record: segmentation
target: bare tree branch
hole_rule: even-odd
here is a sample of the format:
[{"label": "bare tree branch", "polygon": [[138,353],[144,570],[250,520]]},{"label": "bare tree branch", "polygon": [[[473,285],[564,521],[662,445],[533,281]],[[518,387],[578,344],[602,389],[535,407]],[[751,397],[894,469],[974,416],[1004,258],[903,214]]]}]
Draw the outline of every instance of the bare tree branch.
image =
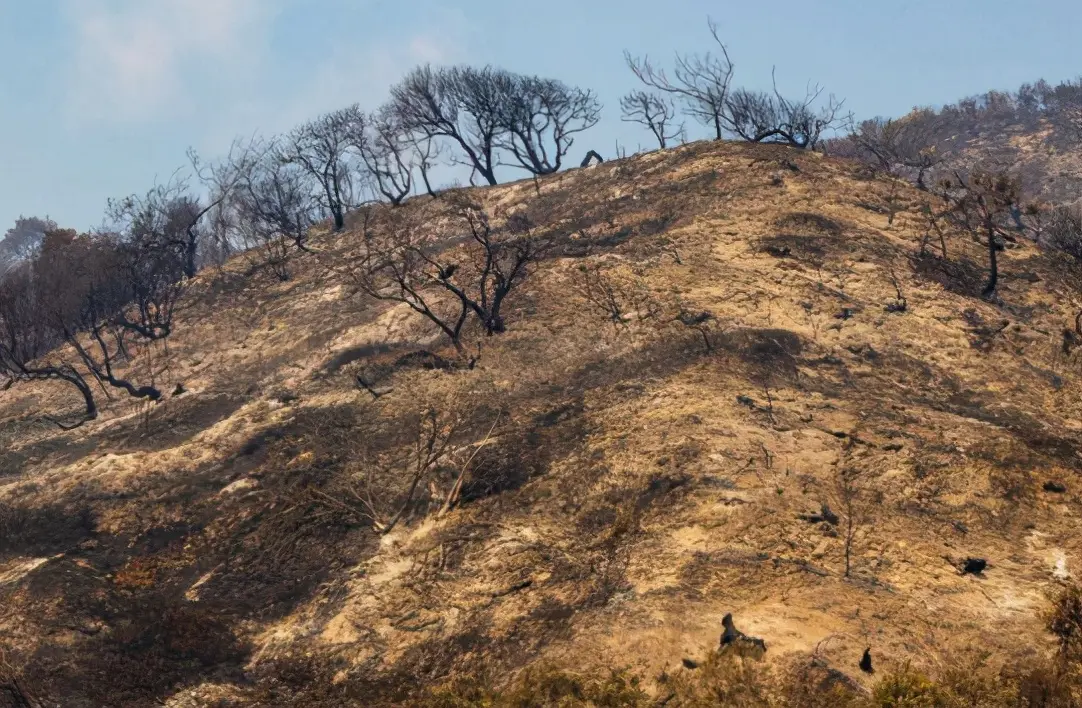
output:
[{"label": "bare tree branch", "polygon": [[670,125],[675,115],[675,109],[671,101],[659,95],[645,91],[639,90],[625,95],[621,100],[622,121],[638,123],[648,128],[658,142],[660,149],[664,149],[668,146],[668,142],[680,136],[684,125],[676,126]]},{"label": "bare tree branch", "polygon": [[751,142],[779,143],[802,149],[815,149],[825,131],[836,129],[847,123],[847,116],[840,115],[844,103],[831,95],[825,104],[815,110],[814,106],[824,91],[820,86],[808,86],[804,98],[798,101],[785,98],[777,89],[776,78],[772,72],[774,83],[773,94],[737,89],[727,99],[728,125],[737,135]]},{"label": "bare tree branch", "polygon": [[358,136],[364,134],[366,117],[356,104],[347,108],[332,112],[295,129],[278,146],[278,159],[282,162],[300,167],[303,174],[315,182],[318,204],[331,216],[335,232],[343,229],[345,212],[353,203],[356,172],[349,158]]},{"label": "bare tree branch", "polygon": [[722,140],[725,123],[726,104],[734,69],[726,47],[720,38],[717,25],[708,18],[708,25],[711,35],[721,52],[721,56],[715,56],[710,53],[683,55],[676,53],[672,79],[661,69],[652,64],[648,57],[637,58],[625,51],[625,62],[638,79],[644,84],[681,101],[687,114],[703,124],[712,127],[717,140]]},{"label": "bare tree branch", "polygon": [[507,86],[508,99],[501,107],[500,120],[503,130],[494,140],[498,147],[510,153],[517,163],[513,164],[538,176],[559,171],[563,160],[573,144],[575,135],[596,125],[600,118],[601,106],[593,92],[567,86],[556,80],[514,75],[496,70],[496,79]]}]

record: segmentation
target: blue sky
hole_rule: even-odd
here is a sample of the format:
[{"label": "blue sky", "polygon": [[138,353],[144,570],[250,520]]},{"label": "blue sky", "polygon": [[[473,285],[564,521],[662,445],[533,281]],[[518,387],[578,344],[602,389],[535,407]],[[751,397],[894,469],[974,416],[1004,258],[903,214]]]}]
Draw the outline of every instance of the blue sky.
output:
[{"label": "blue sky", "polygon": [[776,64],[781,88],[799,92],[812,79],[843,98],[858,117],[902,114],[916,105],[936,105],[991,88],[1010,88],[1043,77],[1052,82],[1082,74],[1082,46],[1076,35],[1082,23],[1082,3],[1070,0],[818,0],[776,0],[764,4],[723,0],[547,0],[535,3],[485,0],[0,0],[0,213],[0,231],[21,214],[48,215],[63,224],[83,229],[99,223],[106,199],[146,189],[182,165],[189,144],[210,157],[223,152],[235,135],[276,133],[320,112],[357,102],[371,108],[383,101],[388,86],[413,66],[423,62],[497,64],[516,71],[542,74],[596,90],[606,106],[603,122],[574,145],[572,160],[592,147],[609,157],[616,139],[632,150],[649,142],[647,134],[619,120],[618,97],[635,85],[621,58],[624,48],[667,61],[675,51],[708,49],[707,15],[717,20],[736,67],[735,84],[764,89]]}]

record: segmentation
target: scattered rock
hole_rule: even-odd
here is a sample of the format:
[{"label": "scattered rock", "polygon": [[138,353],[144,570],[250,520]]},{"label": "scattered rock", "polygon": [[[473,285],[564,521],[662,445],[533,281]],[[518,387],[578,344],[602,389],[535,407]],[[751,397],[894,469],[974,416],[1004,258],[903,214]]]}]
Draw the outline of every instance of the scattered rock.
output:
[{"label": "scattered rock", "polygon": [[764,639],[746,635],[736,628],[731,613],[727,613],[722,621],[724,629],[720,639],[720,648],[732,647],[739,653],[745,653],[762,655],[767,649]]},{"label": "scattered rock", "polygon": [[847,308],[842,308],[842,310],[833,316],[837,319],[848,320],[855,314],[855,310],[852,308],[845,307]]},{"label": "scattered rock", "polygon": [[831,525],[835,525],[839,522],[839,518],[830,508],[828,504],[822,502],[821,508],[819,513],[808,513],[798,515],[798,518],[810,523],[820,523],[825,522]]},{"label": "scattered rock", "polygon": [[1067,568],[1067,560],[1062,551],[1057,550],[1056,557],[1052,572],[1052,575],[1059,580],[1065,580],[1069,579],[1071,575]]},{"label": "scattered rock", "polygon": [[693,659],[685,657],[682,661],[683,666],[688,669],[695,669],[699,668],[699,663]]},{"label": "scattered rock", "polygon": [[889,443],[882,446],[882,449],[886,451],[890,451],[894,452],[899,451],[903,448],[903,445],[899,443]]},{"label": "scattered rock", "polygon": [[177,383],[172,393],[174,397],[182,395],[187,392],[187,390],[182,383]]},{"label": "scattered rock", "polygon": [[986,559],[969,557],[962,563],[961,572],[963,574],[981,575],[988,565]]},{"label": "scattered rock", "polygon": [[698,326],[710,320],[714,319],[714,315],[708,311],[704,311],[696,313],[682,310],[677,316],[677,319],[683,324],[687,326]]},{"label": "scattered rock", "polygon": [[736,400],[740,404],[750,408],[755,408],[756,406],[754,399],[742,394],[737,396]]},{"label": "scattered rock", "polygon": [[870,674],[874,673],[874,669],[872,663],[872,659],[870,653],[870,647],[865,649],[859,664],[859,668],[864,672]]}]

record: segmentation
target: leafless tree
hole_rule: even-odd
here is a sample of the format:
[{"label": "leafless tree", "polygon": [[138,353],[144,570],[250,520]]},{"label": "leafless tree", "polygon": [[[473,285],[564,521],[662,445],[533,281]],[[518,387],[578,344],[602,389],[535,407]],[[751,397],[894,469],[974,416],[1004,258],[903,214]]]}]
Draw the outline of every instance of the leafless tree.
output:
[{"label": "leafless tree", "polygon": [[601,263],[580,266],[575,285],[580,295],[597,311],[603,314],[612,324],[617,333],[635,318],[640,324],[659,315],[662,308],[661,304],[651,291],[645,280],[636,273],[628,274],[618,272],[615,268],[605,266]]},{"label": "leafless tree", "polygon": [[[178,170],[167,182],[155,186],[142,195],[133,195],[107,202],[108,230],[124,233],[127,240],[136,241],[150,248],[174,251],[183,262],[183,275],[188,278],[195,277],[208,239],[219,240],[216,226],[224,205],[257,158],[255,143],[234,141],[227,158],[217,163],[204,163],[193,149],[188,151],[191,173],[187,175]],[[190,188],[193,175],[207,192],[203,200]],[[223,238],[218,246],[228,244],[228,238]]]},{"label": "leafless tree", "polygon": [[664,70],[651,63],[648,57],[637,58],[625,51],[625,60],[629,68],[642,83],[681,101],[687,114],[705,125],[713,127],[716,140],[722,140],[729,90],[734,68],[724,44],[720,39],[717,26],[712,20],[708,20],[709,30],[721,53],[718,57],[708,52],[704,54],[676,55],[674,67],[671,80]]},{"label": "leafless tree", "polygon": [[803,100],[790,100],[780,94],[775,81],[773,94],[742,89],[731,92],[726,101],[729,127],[739,136],[751,142],[764,143],[779,143],[802,149],[815,149],[825,131],[837,129],[846,122],[846,116],[840,115],[844,104],[831,94],[824,105],[814,108],[824,90],[818,86],[809,86]]},{"label": "leafless tree", "polygon": [[352,204],[355,170],[350,163],[352,149],[356,143],[356,136],[364,134],[365,115],[356,104],[324,115],[295,129],[277,147],[278,159],[282,162],[298,166],[303,174],[315,182],[319,205],[331,216],[335,232],[343,229],[345,212]]},{"label": "leafless tree", "polygon": [[451,443],[459,421],[430,407],[420,412],[417,417],[415,434],[411,443],[392,453],[364,456],[358,462],[355,473],[328,493],[321,490],[311,490],[317,502],[329,507],[339,509],[370,524],[377,533],[386,534],[393,530],[413,506],[414,499],[423,482],[434,473],[450,452]]},{"label": "leafless tree", "polygon": [[291,245],[302,251],[309,251],[308,242],[310,229],[317,223],[320,213],[319,196],[313,192],[309,174],[295,162],[281,160],[274,148],[262,151],[262,158],[253,164],[238,184],[230,203],[241,240],[250,248],[258,248],[265,254],[267,265],[282,279],[288,278],[288,270],[285,265]]},{"label": "leafless tree", "polygon": [[[425,154],[418,151],[407,129],[398,121],[394,112],[385,108],[367,119],[367,129],[355,142],[355,146],[374,181],[375,189],[394,206],[400,205],[413,189],[414,160],[425,160]],[[421,168],[427,182],[427,163]],[[425,148],[432,142],[426,142]]]},{"label": "leafless tree", "polygon": [[920,116],[895,120],[878,118],[863,121],[856,126],[849,136],[849,140],[858,152],[858,156],[890,176],[913,176],[915,186],[927,192],[926,175],[939,161],[927,121]]},{"label": "leafless tree", "polygon": [[440,144],[433,140],[417,139],[416,136],[410,136],[410,143],[415,155],[417,168],[428,195],[435,197],[440,193],[433,186],[431,180],[431,171],[438,161],[442,153]]},{"label": "leafless tree", "polygon": [[455,158],[456,162],[465,164],[478,173],[491,185],[496,184],[496,138],[502,129],[499,120],[501,106],[508,98],[507,87],[498,82],[496,72],[490,68],[477,69],[468,67],[436,68],[427,65],[413,70],[398,84],[391,89],[391,108],[404,128],[429,140],[451,140],[465,154],[465,158]]},{"label": "leafless tree", "polygon": [[927,252],[927,246],[934,231],[940,242],[942,259],[946,260],[948,256],[946,241],[946,235],[943,229],[943,222],[950,214],[953,208],[948,196],[942,195],[942,205],[939,209],[932,203],[922,204],[921,211],[927,221],[928,227],[921,239],[919,254],[923,257]]},{"label": "leafless tree", "polygon": [[949,215],[953,217],[953,221],[977,239],[983,239],[988,250],[989,268],[988,280],[981,293],[983,298],[990,299],[995,296],[998,282],[998,251],[1005,249],[1005,241],[1015,240],[1011,232],[1016,230],[1013,217],[1020,201],[1020,186],[1017,180],[1002,172],[998,173],[975,171],[967,177],[956,171],[953,179],[944,179],[941,193],[950,206]]},{"label": "leafless tree", "polygon": [[99,382],[124,391],[134,398],[158,401],[162,396],[154,385],[137,385],[118,375],[116,364],[131,358],[132,351],[142,344],[165,339],[172,332],[172,317],[180,286],[181,266],[174,253],[160,250],[136,241],[126,241],[117,234],[79,235],[72,231],[56,231],[49,234],[41,256],[35,263],[35,279],[39,289],[39,313],[75,351],[84,367]]},{"label": "leafless tree", "polygon": [[40,311],[31,264],[22,264],[0,281],[0,374],[5,378],[2,389],[7,389],[17,382],[28,381],[59,380],[75,387],[83,399],[86,408],[83,416],[74,423],[54,422],[63,429],[71,429],[97,417],[98,409],[91,387],[81,372],[58,356],[56,348],[63,340],[59,334],[47,324]]},{"label": "leafless tree", "polygon": [[267,144],[255,138],[245,140],[235,140],[224,158],[214,161],[203,161],[194,149],[189,149],[188,156],[192,172],[206,193],[203,209],[195,223],[188,231],[189,244],[194,236],[199,237],[201,251],[195,264],[200,267],[211,260],[221,264],[238,246],[238,219],[235,196],[237,191],[264,157]]},{"label": "leafless tree", "polygon": [[498,410],[485,436],[475,441],[469,434],[468,416],[458,412],[457,401],[443,401],[443,406],[427,403],[411,416],[412,420],[396,422],[401,439],[387,449],[373,450],[362,440],[346,444],[351,461],[346,475],[323,488],[310,487],[308,491],[318,505],[369,525],[379,534],[389,533],[416,511],[437,509],[436,514],[442,516],[459,504],[468,479],[477,470],[476,459],[493,438],[503,413]]},{"label": "leafless tree", "polygon": [[675,109],[671,101],[661,95],[641,90],[637,90],[628,94],[621,99],[622,121],[638,123],[648,128],[658,141],[660,149],[666,149],[669,141],[678,138],[683,130],[683,126],[671,126],[675,113]]},{"label": "leafless tree", "polygon": [[[157,402],[162,394],[153,384],[135,384],[119,369],[152,343],[166,339],[172,331],[173,312],[184,286],[182,254],[151,239],[141,238],[140,232],[79,234],[71,230],[54,229],[45,234],[39,255],[4,278],[0,292],[0,371],[11,385],[18,381],[59,379],[77,388],[85,402],[85,414],[74,424],[53,421],[69,429],[96,417],[98,410],[90,383],[96,383],[108,394],[109,388],[122,390],[134,398]],[[74,357],[66,358],[66,351],[74,352]]]},{"label": "leafless tree", "polygon": [[535,175],[549,174],[559,170],[564,158],[574,142],[574,136],[596,125],[600,118],[601,105],[592,91],[567,86],[556,80],[532,76],[513,75],[501,70],[493,70],[493,80],[505,88],[506,98],[500,109],[500,123],[503,130],[496,135],[495,144],[514,158],[513,166],[522,168]]},{"label": "leafless tree", "polygon": [[128,233],[132,239],[149,248],[175,251],[183,262],[183,274],[190,278],[196,275],[198,253],[202,238],[197,227],[207,210],[189,190],[186,180],[176,177],[165,184],[156,186],[143,195],[134,195],[108,202],[107,213],[111,229]]},{"label": "leafless tree", "polygon": [[844,577],[850,577],[852,553],[856,533],[862,523],[863,501],[863,491],[861,485],[861,472],[857,468],[841,465],[837,473],[836,482],[836,493],[840,508],[844,517],[843,542],[844,566]]},{"label": "leafless tree", "polygon": [[[387,110],[401,133],[412,135],[415,144],[448,141],[458,149],[449,157],[453,163],[469,166],[471,185],[478,174],[489,185],[497,184],[495,169],[502,164],[526,170],[536,175],[549,174],[559,169],[577,134],[594,126],[599,120],[601,106],[592,91],[567,86],[556,80],[517,74],[490,66],[480,68],[465,66],[442,68],[424,66],[414,70],[391,90],[392,98]],[[427,178],[428,155],[424,155],[422,174],[429,192],[433,192]],[[507,163],[500,163],[504,154],[510,159]]]},{"label": "leafless tree", "polygon": [[467,228],[467,241],[462,247],[452,248],[439,240],[432,230],[434,214],[398,214],[378,225],[367,210],[362,253],[352,269],[357,289],[373,298],[402,303],[431,321],[445,334],[462,357],[467,356],[462,341],[463,328],[472,314],[488,336],[505,330],[502,308],[506,298],[526,277],[532,264],[544,254],[551,244],[549,239],[535,232],[527,218],[512,216],[502,226],[495,226],[481,205],[466,194],[453,193],[446,197],[440,216],[447,222]]}]

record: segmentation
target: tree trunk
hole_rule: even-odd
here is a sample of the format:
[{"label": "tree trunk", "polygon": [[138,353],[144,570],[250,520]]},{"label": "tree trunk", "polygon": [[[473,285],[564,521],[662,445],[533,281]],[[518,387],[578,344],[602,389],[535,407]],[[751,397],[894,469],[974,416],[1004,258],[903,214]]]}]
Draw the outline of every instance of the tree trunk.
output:
[{"label": "tree trunk", "polygon": [[185,276],[190,279],[195,277],[196,273],[196,255],[194,247],[190,247],[187,251],[184,269]]},{"label": "tree trunk", "polygon": [[982,292],[982,297],[989,299],[995,294],[998,281],[998,265],[997,242],[994,229],[988,226],[989,267],[989,272],[988,281]]},{"label": "tree trunk", "polygon": [[427,167],[421,164],[420,171],[427,193],[432,197],[437,199],[438,194],[433,188],[430,182]]},{"label": "tree trunk", "polygon": [[85,409],[85,415],[88,420],[96,419],[98,410],[90,386],[84,381],[75,380],[71,382],[78,388],[84,399]]},{"label": "tree trunk", "polygon": [[90,385],[75,371],[68,372],[57,369],[47,369],[29,373],[31,377],[41,379],[56,378],[66,382],[76,387],[84,399],[85,411],[83,418],[74,424],[66,424],[47,416],[45,418],[65,431],[74,429],[89,421],[97,418],[98,409]]},{"label": "tree trunk", "polygon": [[112,386],[126,391],[131,397],[150,400],[156,402],[162,398],[162,394],[157,388],[147,385],[137,387],[128,381],[123,379],[119,379],[110,373],[107,373],[104,377],[108,383]]}]

